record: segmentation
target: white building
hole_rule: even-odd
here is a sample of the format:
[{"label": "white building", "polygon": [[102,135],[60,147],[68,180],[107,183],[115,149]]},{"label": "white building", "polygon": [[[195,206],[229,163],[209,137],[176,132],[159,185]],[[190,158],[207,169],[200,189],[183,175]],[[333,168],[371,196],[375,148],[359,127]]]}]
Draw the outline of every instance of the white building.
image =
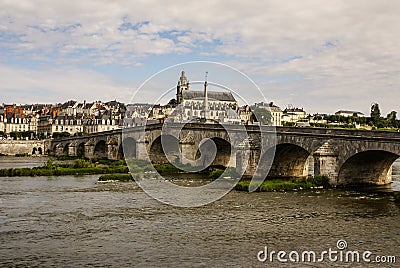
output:
[{"label": "white building", "polygon": [[60,116],[54,119],[53,119],[51,127],[51,133],[58,132],[67,132],[71,135],[84,131],[83,124],[83,122],[81,118],[77,118],[72,116]]},{"label": "white building", "polygon": [[283,112],[282,118],[282,122],[287,122],[294,123],[305,120],[307,114],[306,113],[302,108],[286,108]]},{"label": "white building", "polygon": [[336,115],[348,117],[352,116],[361,117],[365,117],[365,114],[362,113],[357,111],[339,110],[341,111],[338,111],[334,114]]},{"label": "white building", "polygon": [[272,102],[268,103],[260,102],[262,103],[256,103],[255,106],[256,107],[265,109],[270,112],[272,121],[272,125],[277,126],[282,126],[282,117],[283,113],[281,109]]},{"label": "white building", "polygon": [[1,133],[5,133],[5,129],[4,116],[2,115],[0,115],[0,133],[3,132]]},{"label": "white building", "polygon": [[119,129],[123,126],[120,125],[121,122],[118,120],[102,117],[104,118],[89,119],[91,120],[86,121],[83,128],[83,132],[88,133],[94,133],[108,131]]},{"label": "white building", "polygon": [[141,126],[146,125],[147,121],[148,121],[149,117],[153,110],[153,105],[145,103],[144,104],[138,103],[134,104],[131,104],[127,105],[124,120],[124,126],[126,127],[130,127]]}]

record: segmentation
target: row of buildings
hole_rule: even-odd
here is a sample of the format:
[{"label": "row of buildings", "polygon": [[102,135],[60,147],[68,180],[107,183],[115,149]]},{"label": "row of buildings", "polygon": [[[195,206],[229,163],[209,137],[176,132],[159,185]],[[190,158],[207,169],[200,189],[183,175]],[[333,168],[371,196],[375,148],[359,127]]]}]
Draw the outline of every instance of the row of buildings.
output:
[{"label": "row of buildings", "polygon": [[112,101],[104,103],[100,101],[88,103],[84,102],[82,104],[72,100],[61,104],[42,104],[24,105],[18,106],[14,104],[10,105],[3,104],[0,108],[0,132],[7,136],[11,136],[22,133],[24,138],[46,138],[51,137],[56,133],[67,133],[70,135],[78,135],[81,133],[92,133],[116,129],[120,128],[126,110],[124,104],[116,101]]},{"label": "row of buildings", "polygon": [[[286,125],[308,126],[313,123],[326,124],[324,117],[318,115],[310,116],[301,108],[289,107],[283,110],[272,102],[268,103],[261,102],[250,106],[239,106],[231,91],[210,91],[206,80],[202,90],[193,90],[183,70],[177,84],[175,99],[171,99],[167,105],[139,104],[125,104],[115,101],[104,102],[98,101],[87,103],[86,101],[80,102],[72,100],[58,104],[8,105],[0,106],[0,134],[17,137],[14,133],[25,133],[24,138],[43,138],[54,137],[58,134],[71,135],[79,135],[83,133],[93,133],[118,129],[124,126],[129,127],[141,126],[147,124],[163,122],[166,120],[180,122],[189,122],[198,121],[212,123],[245,124],[260,124],[252,112],[257,109],[265,110],[270,117],[268,121],[263,123],[279,126]],[[339,111],[335,115],[366,117],[362,113],[351,111]]]},{"label": "row of buildings", "polygon": [[[272,102],[266,103],[260,102],[262,103],[256,103],[255,107],[263,108],[269,111],[271,115],[271,121],[272,125],[279,126],[287,125],[304,126],[310,126],[310,124],[325,124],[329,123],[325,118],[328,116],[325,114],[317,114],[311,115],[306,113],[306,111],[302,108],[292,107],[291,105],[283,110]],[[335,113],[336,116],[345,117],[354,117],[365,118],[365,114],[357,111],[340,110]]]}]

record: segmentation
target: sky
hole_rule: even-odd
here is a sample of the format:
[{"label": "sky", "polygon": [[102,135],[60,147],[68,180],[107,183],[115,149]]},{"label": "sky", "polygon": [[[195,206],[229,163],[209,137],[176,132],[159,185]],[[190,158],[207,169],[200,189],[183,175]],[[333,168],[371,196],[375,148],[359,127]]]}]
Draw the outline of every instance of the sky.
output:
[{"label": "sky", "polygon": [[[139,0],[133,1],[71,0],[67,1],[47,0],[20,0],[16,1],[0,0],[0,103],[54,103],[74,99],[79,101],[108,100],[130,101],[139,102],[154,102],[154,96],[161,95],[165,89],[174,87],[184,66],[174,67],[169,84],[151,88],[140,94],[133,95],[143,82],[158,72],[173,65],[193,61],[209,61],[225,64],[243,73],[256,83],[262,94],[246,89],[239,83],[247,102],[272,101],[284,109],[289,105],[302,108],[311,113],[333,113],[339,110],[356,110],[369,114],[371,103],[379,103],[383,116],[395,109],[399,113],[400,85],[400,0],[343,0],[327,1],[306,0],[238,1],[234,0],[172,1]],[[210,82],[217,81],[222,74],[203,67],[186,74],[191,81],[204,79],[204,74],[208,70]]]}]

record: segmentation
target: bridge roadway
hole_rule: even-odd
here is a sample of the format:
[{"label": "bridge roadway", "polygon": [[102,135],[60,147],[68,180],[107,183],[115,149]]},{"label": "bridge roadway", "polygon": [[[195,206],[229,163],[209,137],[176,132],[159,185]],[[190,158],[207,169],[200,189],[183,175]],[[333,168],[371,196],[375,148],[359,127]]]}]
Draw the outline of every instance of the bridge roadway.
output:
[{"label": "bridge roadway", "polygon": [[[149,159],[157,163],[168,161],[166,155],[182,152],[187,159],[195,159],[199,157],[199,148],[204,142],[204,138],[212,139],[216,145],[217,151],[213,164],[234,167],[246,176],[254,174],[263,174],[263,169],[267,169],[264,176],[276,178],[302,178],[308,175],[319,176],[323,175],[329,177],[331,183],[336,185],[364,183],[381,185],[391,183],[392,164],[400,155],[400,133],[392,132],[315,128],[301,128],[289,127],[245,126],[245,134],[242,126],[233,125],[223,126],[216,124],[189,123],[184,125],[179,134],[178,139],[162,130],[162,124],[157,124],[121,130],[116,130],[69,138],[51,140],[46,145],[47,154],[54,155],[84,156],[88,158],[99,158],[120,159],[124,157],[124,148],[130,148],[125,151],[125,156],[140,159]],[[171,129],[182,127],[184,124],[169,124]],[[162,149],[161,136],[167,143],[167,148]],[[307,170],[311,163],[314,169]]]}]

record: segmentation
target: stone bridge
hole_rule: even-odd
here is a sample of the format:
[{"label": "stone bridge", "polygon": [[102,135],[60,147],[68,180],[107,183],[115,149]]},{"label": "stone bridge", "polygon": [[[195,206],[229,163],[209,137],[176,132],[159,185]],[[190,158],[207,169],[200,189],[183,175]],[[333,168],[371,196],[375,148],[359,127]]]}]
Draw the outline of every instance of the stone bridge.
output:
[{"label": "stone bridge", "polygon": [[11,155],[22,154],[36,156],[44,155],[46,153],[45,148],[46,140],[0,140],[0,154]]},{"label": "stone bridge", "polygon": [[[216,124],[207,124],[191,123],[185,125],[181,131],[178,139],[162,131],[162,125],[158,124],[132,128],[124,130],[117,130],[76,137],[54,140],[49,145],[50,154],[56,155],[83,156],[90,158],[122,159],[124,155],[123,148],[130,148],[125,152],[125,156],[140,159],[149,159],[156,163],[167,162],[166,154],[182,152],[187,159],[195,159],[199,157],[199,149],[207,138],[213,140],[217,149],[217,154],[213,162],[214,165],[231,166],[240,171],[244,169],[245,176],[250,176],[258,173],[258,169],[262,170],[263,163],[270,161],[271,166],[267,173],[269,178],[303,178],[309,175],[329,177],[331,183],[336,185],[364,183],[381,185],[391,183],[392,164],[400,155],[400,133],[392,132],[315,128],[272,127],[246,126],[247,139],[243,140],[238,135],[240,143],[231,140],[229,133],[238,133],[242,132],[243,127],[232,125],[224,127]],[[161,138],[166,142],[167,146],[161,147]],[[243,159],[248,159],[247,165],[243,164]],[[183,124],[175,124],[177,128]]]}]

